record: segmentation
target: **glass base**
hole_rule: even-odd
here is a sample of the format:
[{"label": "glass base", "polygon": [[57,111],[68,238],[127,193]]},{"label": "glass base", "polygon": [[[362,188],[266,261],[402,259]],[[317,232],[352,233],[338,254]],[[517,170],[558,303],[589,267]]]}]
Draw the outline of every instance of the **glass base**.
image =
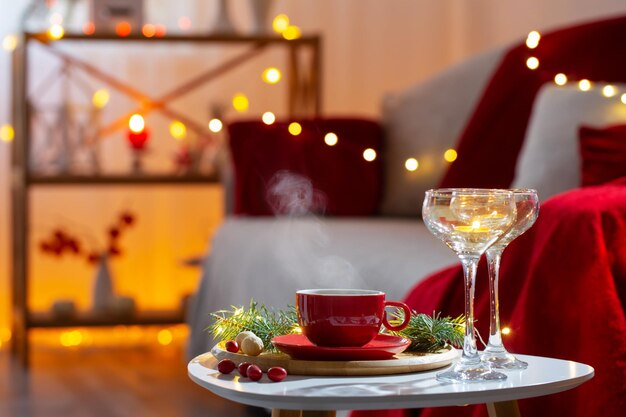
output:
[{"label": "glass base", "polygon": [[492,370],[490,364],[485,362],[467,363],[466,364],[459,362],[450,369],[446,371],[436,374],[436,380],[443,382],[466,383],[492,381],[502,381],[507,379],[507,376],[503,373]]},{"label": "glass base", "polygon": [[501,369],[516,370],[527,369],[528,363],[525,362],[518,359],[513,355],[509,353],[505,350],[501,352],[494,352],[486,350],[481,355],[481,361],[490,364],[492,368]]}]

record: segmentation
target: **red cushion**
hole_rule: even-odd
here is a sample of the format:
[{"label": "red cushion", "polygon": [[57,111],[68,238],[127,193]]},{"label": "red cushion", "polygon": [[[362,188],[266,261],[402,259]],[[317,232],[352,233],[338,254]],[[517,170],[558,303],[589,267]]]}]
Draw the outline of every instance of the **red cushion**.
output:
[{"label": "red cushion", "polygon": [[580,150],[582,163],[581,186],[589,186],[602,184],[626,175],[626,125],[617,125],[605,128],[597,128],[582,126],[579,130]]},{"label": "red cushion", "polygon": [[[340,216],[368,216],[377,212],[382,193],[382,165],[381,160],[382,130],[379,124],[369,119],[325,119],[301,120],[302,132],[299,136],[290,135],[287,122],[276,123],[269,126],[257,121],[242,121],[229,124],[230,146],[235,174],[234,201],[234,214],[255,215],[321,213]],[[325,145],[324,136],[331,131],[338,136],[338,143],[334,146]],[[364,160],[363,153],[368,147],[377,151],[377,158],[371,162]]]}]

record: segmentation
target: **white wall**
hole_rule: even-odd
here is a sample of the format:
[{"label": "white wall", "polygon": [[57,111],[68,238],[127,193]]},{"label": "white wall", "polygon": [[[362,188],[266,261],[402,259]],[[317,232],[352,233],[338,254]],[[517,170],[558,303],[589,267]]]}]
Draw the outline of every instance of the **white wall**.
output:
[{"label": "white wall", "polygon": [[[572,23],[626,12],[625,0],[385,0],[279,0],[273,6],[274,13],[284,12],[307,33],[321,33],[324,40],[324,110],[326,114],[377,115],[382,94],[408,87],[445,67],[481,50],[521,40],[529,30],[554,28]],[[82,198],[85,192],[50,188],[33,194],[33,241],[47,234],[55,224],[65,224],[71,229],[70,217],[99,233],[116,212],[130,203],[141,221],[125,242],[134,255],[125,257],[114,266],[120,276],[134,276],[120,285],[122,289],[138,297],[142,304],[150,306],[156,298],[163,304],[174,304],[176,299],[168,296],[172,276],[185,277],[175,285],[180,293],[193,288],[197,271],[181,270],[177,259],[202,251],[211,229],[221,218],[220,189],[183,188],[174,192],[169,187],[152,192],[116,188],[92,193],[87,203]],[[144,56],[144,50],[136,47],[123,50],[114,45],[99,50],[90,47],[82,52],[91,59],[106,58],[101,67],[156,93],[197,72],[213,59],[229,52],[220,49],[203,52],[190,48],[167,50],[160,47]],[[229,79],[182,100],[176,106],[201,120],[207,119],[209,103],[227,100],[231,93],[243,87],[251,98],[253,113],[265,108],[281,108],[283,95],[274,93],[258,82],[257,73],[242,68]],[[55,261],[42,256],[34,249],[34,269],[47,291],[34,293],[36,306],[45,308],[56,298],[75,295],[73,291],[88,291],[91,271],[89,267],[76,265],[76,260]],[[9,144],[0,143],[0,326],[8,324],[9,256]],[[174,26],[178,15],[190,15],[196,27],[209,28],[214,17],[216,0],[150,0],[149,18]],[[0,125],[10,121],[10,55],[0,49]],[[17,30],[17,18],[27,0],[0,0],[0,38]],[[169,167],[173,145],[171,139],[155,137],[155,156],[150,160],[153,167]],[[250,26],[246,0],[231,0],[231,13],[236,24],[243,32]],[[124,169],[128,162],[115,146],[122,139],[113,137],[110,141],[118,169]],[[281,62],[281,56],[275,52],[251,64],[254,71],[270,63]],[[51,61],[41,55],[38,73]],[[120,101],[120,109],[126,109],[131,103]],[[166,121],[154,120],[155,126],[165,126]],[[135,278],[144,274],[155,279]]]}]

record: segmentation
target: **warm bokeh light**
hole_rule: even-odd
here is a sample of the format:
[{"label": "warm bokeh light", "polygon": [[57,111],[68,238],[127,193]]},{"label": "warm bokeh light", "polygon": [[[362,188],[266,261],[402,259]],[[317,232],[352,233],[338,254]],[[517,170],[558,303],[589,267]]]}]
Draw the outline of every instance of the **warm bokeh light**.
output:
[{"label": "warm bokeh light", "polygon": [[89,21],[83,23],[82,28],[83,34],[88,35],[93,35],[95,32],[95,25],[93,22]]},{"label": "warm bokeh light", "polygon": [[458,155],[456,150],[451,148],[449,149],[447,149],[444,153],[444,160],[448,162],[453,162],[456,160]]},{"label": "warm bokeh light", "polygon": [[2,46],[4,50],[9,51],[9,52],[14,50],[17,46],[18,40],[16,36],[12,34],[8,34],[10,35],[6,35],[3,39]]},{"label": "warm bokeh light", "polygon": [[511,329],[508,327],[504,327],[503,329],[502,327],[501,333],[504,335],[509,335],[511,333]]},{"label": "warm bokeh light", "polygon": [[607,85],[603,87],[602,92],[603,96],[608,97],[606,98],[614,97],[617,93],[617,92],[616,88],[612,85]]},{"label": "warm bokeh light", "polygon": [[181,30],[186,31],[190,30],[192,26],[192,22],[189,16],[182,16],[178,18],[178,25]]},{"label": "warm bokeh light", "polygon": [[283,38],[287,40],[292,40],[297,39],[301,37],[301,31],[299,27],[294,25],[289,25],[282,33]]},{"label": "warm bokeh light", "polygon": [[289,124],[288,129],[289,133],[293,135],[294,136],[300,135],[302,131],[302,127],[299,123],[295,122],[293,122]]},{"label": "warm bokeh light", "polygon": [[279,82],[281,78],[282,75],[280,71],[276,68],[270,67],[272,68],[267,68],[263,71],[262,76],[263,81],[269,84],[275,84]]},{"label": "warm bokeh light", "polygon": [[623,104],[626,104],[626,93],[622,94],[620,99]]},{"label": "warm bokeh light", "polygon": [[121,21],[116,25],[115,30],[116,34],[121,37],[126,37],[130,35],[132,31],[132,27],[130,23],[125,21]]},{"label": "warm bokeh light", "polygon": [[559,73],[555,75],[554,80],[555,84],[562,86],[566,84],[568,80],[566,75],[562,73]]},{"label": "warm bokeh light", "polygon": [[7,327],[2,327],[4,328],[0,328],[0,341],[5,342],[9,341],[11,338],[12,333],[10,329]]},{"label": "warm bokeh light", "polygon": [[535,31],[531,31],[528,35],[526,41],[526,45],[529,49],[533,49],[537,47],[539,43],[541,36],[539,32]]},{"label": "warm bokeh light", "polygon": [[142,33],[144,37],[150,38],[154,37],[156,34],[156,29],[155,25],[148,23],[143,25],[142,29]]},{"label": "warm bokeh light", "polygon": [[337,144],[338,142],[338,137],[335,133],[331,132],[330,132],[325,135],[324,140],[327,146],[333,146]]},{"label": "warm bokeh light", "polygon": [[171,122],[169,129],[170,134],[173,138],[177,140],[184,140],[187,134],[187,130],[186,126],[183,122],[176,120]]},{"label": "warm bokeh light", "polygon": [[57,40],[61,39],[65,35],[65,31],[62,25],[58,24],[52,24],[48,30],[48,37],[53,40]]},{"label": "warm bokeh light", "polygon": [[97,89],[99,90],[95,91],[92,97],[92,102],[94,106],[95,107],[100,109],[105,107],[108,104],[110,97],[108,90],[104,89]]},{"label": "warm bokeh light", "polygon": [[133,114],[129,119],[129,128],[131,131],[135,133],[139,133],[143,131],[145,127],[145,121],[142,115],[138,114]]},{"label": "warm bokeh light", "polygon": [[249,106],[249,101],[246,95],[245,95],[241,93],[236,93],[238,94],[235,94],[232,100],[232,104],[234,109],[239,112],[244,112],[248,110]]},{"label": "warm bokeh light", "polygon": [[279,14],[273,19],[272,26],[274,31],[278,33],[282,33],[288,28],[290,23],[289,18],[286,14]]},{"label": "warm bokeh light", "polygon": [[60,344],[65,347],[79,346],[83,340],[83,335],[81,331],[77,330],[68,331],[62,332],[59,338]]},{"label": "warm bokeh light", "polygon": [[15,133],[13,126],[9,124],[5,124],[0,127],[0,139],[4,142],[11,142],[14,138]]},{"label": "warm bokeh light", "polygon": [[408,158],[405,162],[405,167],[407,171],[413,172],[417,170],[419,166],[419,162],[414,158]]},{"label": "warm bokeh light", "polygon": [[539,66],[539,60],[535,57],[529,57],[526,62],[527,67],[532,70],[534,70],[538,68]]},{"label": "warm bokeh light", "polygon": [[214,133],[218,133],[222,130],[223,126],[222,120],[215,118],[211,120],[210,120],[208,124],[209,130]]},{"label": "warm bokeh light", "polygon": [[163,329],[158,332],[157,337],[158,343],[164,346],[171,344],[173,340],[173,336],[171,331],[167,329]]},{"label": "warm bokeh light", "polygon": [[376,152],[375,150],[371,148],[366,148],[363,153],[363,157],[366,161],[370,162],[375,160],[377,156]]},{"label": "warm bokeh light", "polygon": [[161,24],[156,24],[155,27],[155,36],[158,37],[163,37],[165,36],[167,32],[167,28],[165,25]]},{"label": "warm bokeh light", "polygon": [[275,122],[276,118],[274,114],[274,113],[268,111],[268,112],[263,113],[262,118],[263,123],[264,123],[267,125],[271,125]]},{"label": "warm bokeh light", "polygon": [[591,83],[589,80],[585,79],[581,80],[580,80],[578,84],[580,90],[583,91],[589,91],[591,88]]}]

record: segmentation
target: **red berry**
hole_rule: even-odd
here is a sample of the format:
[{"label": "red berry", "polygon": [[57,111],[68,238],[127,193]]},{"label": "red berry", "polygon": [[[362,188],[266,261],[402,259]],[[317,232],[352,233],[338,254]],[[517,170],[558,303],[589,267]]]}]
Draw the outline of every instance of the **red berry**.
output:
[{"label": "red berry", "polygon": [[247,377],[247,373],[248,367],[252,365],[250,362],[243,362],[239,364],[238,369],[239,372],[242,377]]},{"label": "red berry", "polygon": [[118,248],[114,246],[110,246],[108,252],[109,255],[113,257],[113,256],[117,256],[121,255],[121,250]]},{"label": "red berry", "polygon": [[119,237],[120,233],[120,230],[117,228],[114,227],[110,228],[108,232],[110,237],[112,238],[116,238]]},{"label": "red berry", "polygon": [[123,212],[125,213],[122,213],[121,218],[122,222],[127,225],[131,225],[134,221],[134,217],[131,213],[127,212]]},{"label": "red berry", "polygon": [[267,372],[268,378],[273,381],[275,382],[279,382],[283,380],[287,375],[287,371],[284,368],[280,367],[271,367]]},{"label": "red berry", "polygon": [[97,263],[100,259],[100,258],[99,254],[95,253],[90,253],[87,258],[88,262],[91,263]]},{"label": "red berry", "polygon": [[237,353],[239,350],[239,346],[237,342],[235,341],[229,340],[231,341],[227,341],[225,345],[227,351],[233,353]]},{"label": "red berry", "polygon": [[217,367],[219,372],[223,374],[228,374],[232,372],[235,368],[235,364],[232,360],[228,359],[223,359],[218,363]]},{"label": "red berry", "polygon": [[247,369],[246,371],[247,377],[254,381],[257,381],[261,379],[263,374],[261,370],[258,366],[254,365],[250,365]]}]

